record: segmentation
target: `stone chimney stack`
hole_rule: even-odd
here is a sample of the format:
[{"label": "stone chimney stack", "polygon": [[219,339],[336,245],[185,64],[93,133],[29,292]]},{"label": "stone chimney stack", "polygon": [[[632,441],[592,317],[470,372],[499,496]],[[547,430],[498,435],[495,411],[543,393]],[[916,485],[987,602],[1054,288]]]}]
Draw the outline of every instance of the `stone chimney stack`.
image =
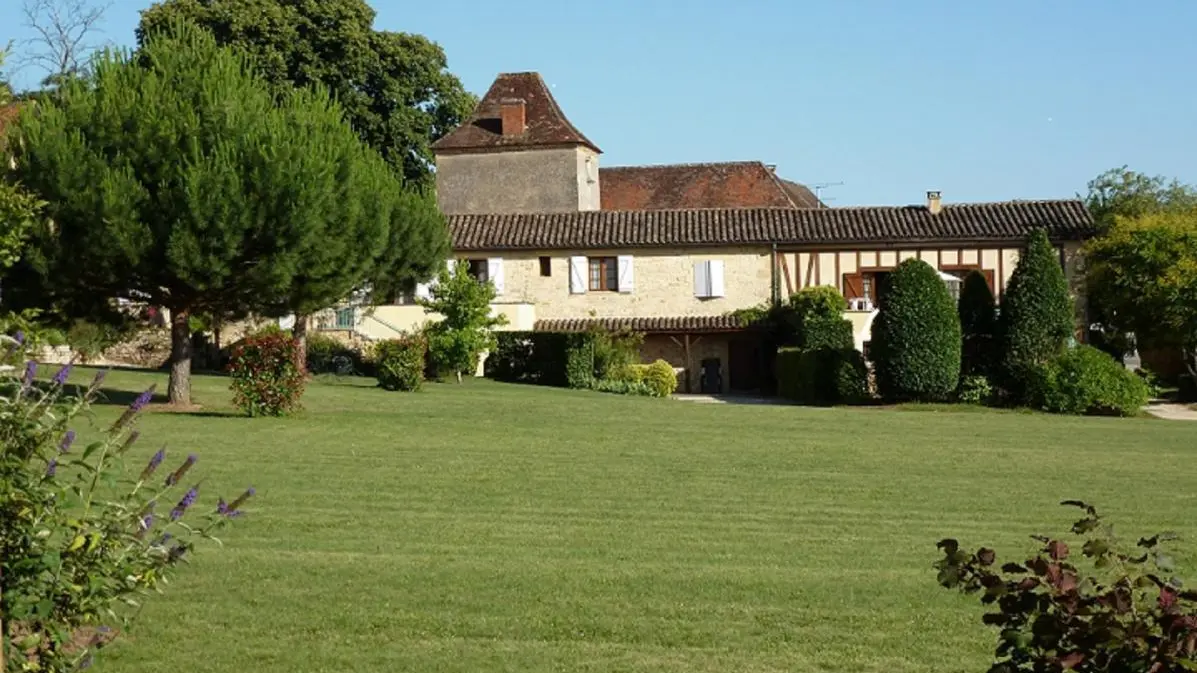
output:
[{"label": "stone chimney stack", "polygon": [[526,130],[526,105],[525,100],[517,98],[507,98],[500,101],[501,115],[501,135],[506,136],[513,136],[522,135]]},{"label": "stone chimney stack", "polygon": [[932,215],[936,215],[940,213],[942,209],[941,196],[941,192],[937,191],[927,191],[927,209]]}]

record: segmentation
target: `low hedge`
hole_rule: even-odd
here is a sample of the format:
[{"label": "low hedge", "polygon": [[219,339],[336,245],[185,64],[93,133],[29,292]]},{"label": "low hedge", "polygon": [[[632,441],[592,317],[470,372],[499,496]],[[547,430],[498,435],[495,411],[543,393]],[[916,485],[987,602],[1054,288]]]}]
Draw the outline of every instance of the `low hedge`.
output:
[{"label": "low hedge", "polygon": [[785,348],[779,350],[776,359],[779,395],[784,398],[810,405],[860,404],[868,400],[868,372],[863,356],[853,348],[831,348],[801,349]]},{"label": "low hedge", "polygon": [[838,316],[834,317],[816,317],[807,319],[803,324],[802,342],[801,347],[808,350],[825,349],[852,349],[854,345],[854,336],[851,322]]},{"label": "low hedge", "polygon": [[305,386],[305,374],[298,367],[298,345],[290,334],[278,333],[260,333],[246,337],[233,346],[228,366],[235,405],[249,416],[281,416],[297,409]]},{"label": "low hedge", "polygon": [[[318,332],[306,336],[306,363],[309,374],[336,374],[349,373],[368,376],[374,375],[372,360],[358,350],[333,337]],[[342,364],[346,361],[350,364],[351,372],[340,371]]]},{"label": "low hedge", "polygon": [[1150,399],[1151,387],[1144,378],[1127,369],[1105,352],[1088,345],[1079,345],[1069,349],[1046,364],[1035,369],[1028,390],[1034,403],[1041,408],[1053,413],[1074,414],[1136,416]]},{"label": "low hedge", "polygon": [[495,333],[497,343],[495,349],[488,355],[484,367],[484,376],[499,381],[584,389],[592,387],[596,379],[595,342],[598,337],[593,333],[503,332]]},{"label": "low hedge", "polygon": [[420,389],[425,379],[427,348],[427,341],[421,333],[379,342],[374,350],[374,361],[378,383],[384,389],[394,391],[415,391]]},{"label": "low hedge", "polygon": [[607,379],[600,379],[595,382],[596,386],[607,381],[620,381],[644,385],[649,390],[649,394],[655,397],[668,397],[676,391],[677,385],[677,377],[672,365],[663,359],[659,359],[650,364],[638,364],[626,365],[613,372]]}]

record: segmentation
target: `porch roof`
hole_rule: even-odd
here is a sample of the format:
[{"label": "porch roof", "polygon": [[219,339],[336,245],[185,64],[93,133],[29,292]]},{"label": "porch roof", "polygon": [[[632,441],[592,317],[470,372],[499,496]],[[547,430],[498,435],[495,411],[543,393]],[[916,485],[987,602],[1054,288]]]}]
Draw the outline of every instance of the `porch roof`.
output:
[{"label": "porch roof", "polygon": [[621,331],[625,330],[648,333],[704,333],[735,332],[758,329],[756,325],[746,325],[738,317],[721,315],[697,316],[643,317],[569,318],[536,320],[534,330],[538,332],[583,332],[595,327],[599,327],[609,331]]}]

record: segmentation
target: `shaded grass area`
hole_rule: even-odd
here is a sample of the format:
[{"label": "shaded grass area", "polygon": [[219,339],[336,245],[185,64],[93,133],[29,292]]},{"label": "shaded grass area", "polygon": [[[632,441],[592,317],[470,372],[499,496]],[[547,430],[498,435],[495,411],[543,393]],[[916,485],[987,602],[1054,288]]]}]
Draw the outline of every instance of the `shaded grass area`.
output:
[{"label": "shaded grass area", "polygon": [[[432,385],[419,394],[386,393],[365,380],[313,383],[301,414],[290,419],[250,419],[229,415],[227,379],[199,377],[193,385],[204,414],[151,413],[142,420],[138,462],[165,443],[173,459],[197,451],[207,501],[255,485],[259,494],[220,549],[203,549],[165,596],[152,598],[128,638],[108,651],[94,671],[150,672],[166,670],[245,671],[984,671],[994,634],[979,624],[980,606],[934,585],[935,542],[945,535],[1019,554],[1030,550],[1029,533],[1064,531],[1075,515],[1056,504],[1065,497],[1093,500],[1120,523],[1126,537],[1168,528],[1185,537],[1175,555],[1182,569],[1197,568],[1197,425],[1011,413],[913,413],[882,409],[812,409],[788,406],[710,405],[478,382]],[[105,383],[114,402],[123,402],[166,375],[113,372]],[[98,424],[121,412],[115,405],[98,409]]]}]

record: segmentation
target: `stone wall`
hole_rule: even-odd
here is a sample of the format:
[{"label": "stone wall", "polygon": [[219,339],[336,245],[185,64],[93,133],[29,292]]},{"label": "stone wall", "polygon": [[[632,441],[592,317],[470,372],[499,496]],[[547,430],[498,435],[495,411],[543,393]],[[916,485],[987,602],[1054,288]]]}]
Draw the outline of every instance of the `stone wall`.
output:
[{"label": "stone wall", "polygon": [[593,151],[583,147],[553,147],[549,148],[512,151],[444,154],[437,157],[437,201],[444,214],[566,212],[599,209],[598,158]]}]

